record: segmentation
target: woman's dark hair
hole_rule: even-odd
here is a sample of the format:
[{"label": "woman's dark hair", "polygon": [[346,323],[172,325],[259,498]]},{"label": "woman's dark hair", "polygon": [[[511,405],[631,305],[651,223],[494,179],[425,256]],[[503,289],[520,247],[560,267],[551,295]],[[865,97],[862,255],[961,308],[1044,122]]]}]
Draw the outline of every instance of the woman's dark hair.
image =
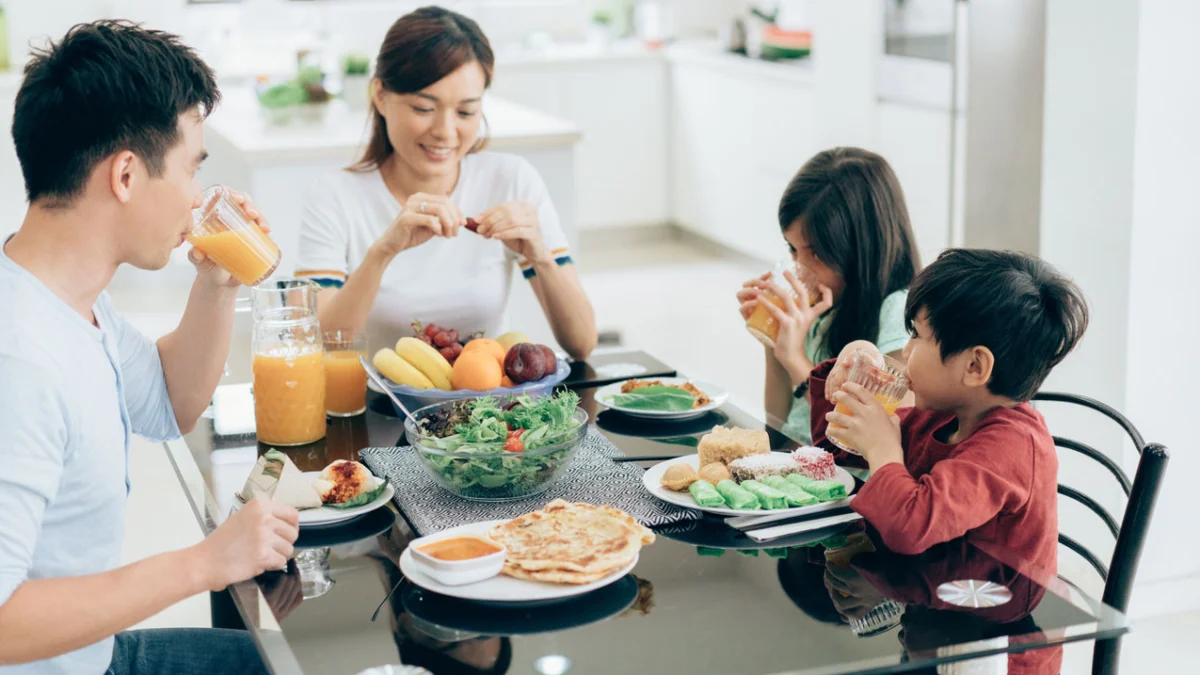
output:
[{"label": "woman's dark hair", "polygon": [[[490,86],[494,67],[494,56],[489,41],[476,22],[458,13],[438,7],[423,7],[401,17],[388,30],[376,60],[375,75],[385,91],[402,94],[418,92],[442,79],[465,64],[478,62],[484,72],[485,88]],[[375,109],[372,96],[371,136],[362,157],[350,170],[367,171],[378,168],[395,150],[387,136],[386,121],[381,113]],[[481,139],[471,151],[481,150],[485,142]]]},{"label": "woman's dark hair", "polygon": [[948,249],[916,278],[906,303],[905,320],[910,332],[917,315],[924,309],[933,339],[938,342],[943,360],[976,346],[986,346],[996,358],[988,388],[991,393],[1019,401],[1027,401],[1036,393],[1052,369],[1071,352],[1086,331],[1090,317],[1083,291],[1049,264],[1033,256],[1017,252],[967,249]]},{"label": "woman's dark hair", "polygon": [[30,203],[40,200],[45,207],[65,208],[83,193],[89,176],[98,163],[117,152],[130,150],[144,162],[151,176],[158,177],[165,171],[164,156],[180,141],[179,116],[199,106],[201,115],[207,115],[221,99],[212,70],[174,35],[123,21],[107,20],[74,25],[60,41],[33,51],[16,98],[11,131]]},{"label": "woman's dark hair", "polygon": [[827,353],[837,355],[847,343],[861,339],[876,342],[880,328],[879,314],[883,301],[889,294],[907,288],[920,268],[919,256],[900,184],[888,163],[879,155],[857,148],[833,148],[819,153],[806,162],[789,184],[779,203],[779,224],[784,231],[794,226],[802,227],[815,256],[836,271],[845,280],[845,289],[822,340]]}]

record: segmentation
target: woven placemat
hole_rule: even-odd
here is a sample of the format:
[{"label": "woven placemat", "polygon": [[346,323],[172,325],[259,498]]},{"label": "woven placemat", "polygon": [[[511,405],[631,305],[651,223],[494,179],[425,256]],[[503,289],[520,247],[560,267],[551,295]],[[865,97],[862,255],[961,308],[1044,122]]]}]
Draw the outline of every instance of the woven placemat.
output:
[{"label": "woven placemat", "polygon": [[589,430],[564,474],[544,492],[525,499],[507,502],[480,502],[463,499],[440,488],[411,447],[369,448],[360,451],[360,458],[376,475],[387,477],[395,488],[394,501],[419,535],[423,536],[464,524],[488,520],[511,519],[540,508],[556,498],[599,505],[608,504],[625,511],[644,525],[655,526],[701,519],[701,511],[678,507],[661,501],[646,491],[642,483],[643,469],[631,463],[616,463],[611,460],[624,455],[593,426]]}]

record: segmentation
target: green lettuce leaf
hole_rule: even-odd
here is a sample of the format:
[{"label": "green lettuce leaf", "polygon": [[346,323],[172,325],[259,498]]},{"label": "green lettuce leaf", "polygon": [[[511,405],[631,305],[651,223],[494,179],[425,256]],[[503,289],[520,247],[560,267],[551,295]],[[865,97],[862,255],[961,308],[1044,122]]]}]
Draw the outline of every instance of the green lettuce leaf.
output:
[{"label": "green lettuce leaf", "polygon": [[628,393],[614,396],[613,401],[616,406],[633,409],[642,410],[671,411],[684,411],[692,409],[695,403],[695,397],[683,390],[678,388],[665,386],[647,386]]}]

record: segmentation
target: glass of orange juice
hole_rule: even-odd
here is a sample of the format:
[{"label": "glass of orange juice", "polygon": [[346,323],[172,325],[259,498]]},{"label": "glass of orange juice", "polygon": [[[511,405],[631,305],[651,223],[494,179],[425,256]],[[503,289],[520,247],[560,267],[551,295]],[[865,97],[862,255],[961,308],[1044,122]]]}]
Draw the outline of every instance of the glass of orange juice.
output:
[{"label": "glass of orange juice", "polygon": [[[847,381],[862,385],[881,404],[889,416],[894,414],[908,391],[909,383],[903,364],[894,359],[863,348],[854,353]],[[839,425],[829,424],[826,436],[837,447],[854,454],[861,454],[847,443],[836,438],[837,430],[845,428]],[[840,402],[835,407],[835,412],[849,416],[853,416],[847,406]]]},{"label": "glass of orange juice", "polygon": [[241,209],[233,200],[227,188],[216,184],[203,192],[201,206],[193,211],[193,226],[186,239],[195,247],[207,255],[244,285],[253,286],[266,280],[278,267],[281,257],[280,249]]},{"label": "glass of orange juice", "polygon": [[297,279],[278,279],[254,287],[251,292],[254,314],[252,371],[257,436],[261,443],[278,446],[306,445],[326,436],[326,380],[323,341],[316,314],[316,295],[320,287],[310,281]]},{"label": "glass of orange juice", "polygon": [[326,412],[331,417],[349,417],[361,414],[366,411],[366,373],[360,361],[360,357],[368,355],[365,335],[361,333],[356,334],[346,331],[336,330],[323,333],[326,392],[325,398]]},{"label": "glass of orange juice", "polygon": [[[746,328],[754,337],[768,347],[773,347],[779,331],[779,324],[762,303],[766,301],[782,308],[782,300],[772,293],[763,290],[759,295],[759,303],[746,322]],[[807,288],[809,293],[809,306],[814,306],[821,300],[816,277],[805,267],[789,261],[776,263],[771,276],[772,283],[788,292],[792,287],[782,273],[791,269]]]}]

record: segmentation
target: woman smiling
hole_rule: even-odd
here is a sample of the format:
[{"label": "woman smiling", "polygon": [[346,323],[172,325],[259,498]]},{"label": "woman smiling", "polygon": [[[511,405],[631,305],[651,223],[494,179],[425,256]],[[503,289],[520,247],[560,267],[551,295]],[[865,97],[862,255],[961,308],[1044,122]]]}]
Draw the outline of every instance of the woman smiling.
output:
[{"label": "woman smiling", "polygon": [[505,331],[505,315],[516,263],[530,282],[560,346],[576,359],[585,358],[597,344],[594,311],[579,281],[556,211],[540,176],[526,160],[512,155],[484,151],[482,98],[492,79],[494,59],[488,40],[474,21],[442,8],[423,8],[399,18],[389,30],[379,53],[372,85],[372,135],[361,160],[350,168],[321,178],[311,189],[302,217],[298,276],[310,278],[325,287],[320,296],[320,322],[324,330],[366,331],[373,348],[394,343],[415,320],[456,329],[463,335],[481,330],[492,337]]}]

